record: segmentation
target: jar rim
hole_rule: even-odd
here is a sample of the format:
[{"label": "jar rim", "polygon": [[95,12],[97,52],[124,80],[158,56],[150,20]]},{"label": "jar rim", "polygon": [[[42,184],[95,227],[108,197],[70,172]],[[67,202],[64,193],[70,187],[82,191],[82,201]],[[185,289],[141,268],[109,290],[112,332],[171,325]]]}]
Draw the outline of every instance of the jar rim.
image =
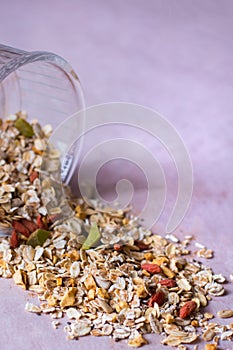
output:
[{"label": "jar rim", "polygon": [[31,63],[38,62],[45,62],[54,64],[61,68],[66,72],[72,75],[72,77],[80,83],[80,81],[77,75],[69,63],[62,57],[58,55],[48,51],[29,51],[19,50],[6,45],[0,44],[0,57],[2,51],[11,52],[19,55],[14,57],[13,57],[6,62],[0,69],[0,82],[6,78],[9,74],[18,69],[24,65]]}]

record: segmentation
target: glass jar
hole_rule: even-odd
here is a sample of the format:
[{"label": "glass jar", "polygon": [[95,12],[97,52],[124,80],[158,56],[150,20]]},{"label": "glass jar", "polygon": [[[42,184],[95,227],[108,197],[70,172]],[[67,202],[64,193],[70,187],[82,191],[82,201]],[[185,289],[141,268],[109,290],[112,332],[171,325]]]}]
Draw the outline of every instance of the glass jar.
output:
[{"label": "glass jar", "polygon": [[[50,123],[54,129],[63,122],[67,118],[78,111],[84,110],[84,98],[80,82],[78,77],[68,62],[61,57],[51,52],[39,51],[28,52],[0,44],[0,116],[3,117],[17,112],[24,109],[32,119],[37,118],[42,125]],[[62,178],[64,182],[68,183],[71,177],[78,151],[74,148],[77,146],[72,145],[62,161]],[[67,143],[64,139],[65,148]],[[79,123],[83,123],[83,118]]]},{"label": "glass jar", "polygon": [[[40,51],[29,52],[10,47],[0,44],[0,118],[21,111],[26,111],[31,119],[38,119],[42,125],[51,124],[54,130],[60,125],[66,125],[65,120],[78,111],[84,110],[84,98],[80,82],[78,77],[68,62],[61,57],[50,52]],[[68,184],[74,171],[79,152],[80,151],[76,142],[67,148],[68,141],[71,131],[75,132],[76,128],[83,128],[84,117],[76,121],[73,117],[72,122],[71,130],[67,130],[61,128],[62,132],[59,136],[59,149],[63,155],[63,159],[61,159],[61,173],[63,182]],[[0,235],[5,233],[0,229]]]},{"label": "glass jar", "polygon": [[70,65],[61,57],[49,52],[40,51],[28,52],[10,47],[0,44],[0,115],[7,115],[14,113],[20,110],[26,110],[30,116],[48,121],[54,126],[63,121],[68,116],[76,112],[84,107],[84,101],[81,86],[78,77]]}]

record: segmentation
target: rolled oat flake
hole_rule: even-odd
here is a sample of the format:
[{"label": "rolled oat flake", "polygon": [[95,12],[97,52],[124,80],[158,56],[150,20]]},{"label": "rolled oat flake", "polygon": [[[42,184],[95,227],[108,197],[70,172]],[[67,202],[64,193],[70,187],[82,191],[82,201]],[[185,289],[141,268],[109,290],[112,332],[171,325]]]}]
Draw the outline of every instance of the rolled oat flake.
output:
[{"label": "rolled oat flake", "polygon": [[221,310],[217,312],[217,315],[221,318],[229,318],[233,317],[233,310],[229,309],[224,309],[226,310]]}]

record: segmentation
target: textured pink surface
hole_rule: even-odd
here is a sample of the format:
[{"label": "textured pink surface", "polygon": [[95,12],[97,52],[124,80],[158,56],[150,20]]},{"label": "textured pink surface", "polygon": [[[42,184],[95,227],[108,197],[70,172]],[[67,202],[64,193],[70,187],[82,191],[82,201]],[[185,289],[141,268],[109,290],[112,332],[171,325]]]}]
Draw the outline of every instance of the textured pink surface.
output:
[{"label": "textured pink surface", "polygon": [[[44,49],[58,53],[68,60],[79,74],[85,93],[87,105],[112,101],[129,101],[154,108],[167,117],[179,131],[189,149],[194,169],[194,194],[190,210],[177,233],[182,238],[182,232],[195,235],[196,240],[215,250],[215,259],[206,262],[218,273],[223,272],[227,278],[233,271],[232,217],[233,197],[232,155],[233,109],[232,89],[233,81],[233,5],[231,1],[191,1],[127,0],[98,2],[93,0],[43,1],[34,2],[27,0],[17,1],[0,1],[1,15],[1,43],[29,50]],[[112,340],[100,338],[85,338],[72,342],[66,342],[62,329],[55,331],[51,327],[49,317],[39,317],[24,312],[25,301],[30,298],[28,294],[13,285],[12,281],[0,280],[0,349],[38,350],[93,349],[127,349],[124,342],[114,344]],[[233,285],[229,283],[226,287],[228,294],[210,305],[210,311],[225,307],[233,307]],[[146,337],[151,341],[146,349],[162,349],[157,335]],[[175,190],[174,182],[168,184],[172,194]],[[222,349],[232,349],[232,344],[225,343]],[[138,202],[143,195],[141,191]]]}]

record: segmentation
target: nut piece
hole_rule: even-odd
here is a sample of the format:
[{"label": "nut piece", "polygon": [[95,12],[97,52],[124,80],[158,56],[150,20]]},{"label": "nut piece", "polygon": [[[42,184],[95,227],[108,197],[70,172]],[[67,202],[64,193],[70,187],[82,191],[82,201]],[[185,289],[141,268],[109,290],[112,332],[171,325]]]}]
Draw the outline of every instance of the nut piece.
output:
[{"label": "nut piece", "polygon": [[176,276],[175,275],[175,274],[172,270],[165,266],[162,266],[162,270],[165,275],[169,278],[171,279]]},{"label": "nut piece", "polygon": [[73,306],[75,302],[76,287],[75,289],[75,287],[71,287],[65,294],[61,300],[61,307]]},{"label": "nut piece", "polygon": [[130,347],[134,347],[136,348],[142,346],[144,344],[148,344],[147,340],[144,338],[143,337],[140,333],[139,335],[134,338],[129,340],[128,343],[128,344]]},{"label": "nut piece", "polygon": [[217,350],[217,348],[216,344],[206,344],[205,346],[205,350]]},{"label": "nut piece", "polygon": [[233,310],[227,309],[225,310],[221,310],[217,312],[217,315],[221,318],[229,318],[233,317]]},{"label": "nut piece", "polygon": [[96,288],[96,284],[94,279],[92,275],[90,273],[86,278],[84,282],[84,284],[87,289],[87,290],[94,289]]}]

